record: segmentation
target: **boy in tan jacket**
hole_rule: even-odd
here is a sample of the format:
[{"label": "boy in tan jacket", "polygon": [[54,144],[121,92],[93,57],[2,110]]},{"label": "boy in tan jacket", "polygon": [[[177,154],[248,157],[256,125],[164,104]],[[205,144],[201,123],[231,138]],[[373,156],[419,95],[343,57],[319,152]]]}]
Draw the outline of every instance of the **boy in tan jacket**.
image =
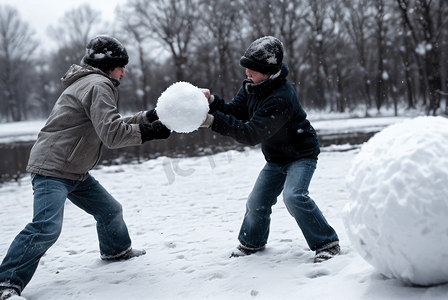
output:
[{"label": "boy in tan jacket", "polygon": [[97,222],[97,230],[102,260],[125,260],[145,254],[144,250],[133,249],[127,228],[123,219],[122,206],[88,173],[100,160],[102,146],[113,148],[139,145],[152,139],[167,139],[171,132],[160,121],[150,122],[146,112],[140,112],[131,117],[123,118],[117,111],[118,98],[117,87],[125,73],[125,67],[129,59],[126,50],[117,39],[107,36],[99,36],[89,41],[81,66],[73,64],[61,80],[64,88],[37,140],[31,151],[27,169],[30,173],[34,192],[34,205],[33,220],[16,236],[0,266],[0,300],[7,299],[14,295],[20,295],[35,273],[39,260],[56,241],[61,233],[64,205],[67,198],[79,207],[94,217]]}]

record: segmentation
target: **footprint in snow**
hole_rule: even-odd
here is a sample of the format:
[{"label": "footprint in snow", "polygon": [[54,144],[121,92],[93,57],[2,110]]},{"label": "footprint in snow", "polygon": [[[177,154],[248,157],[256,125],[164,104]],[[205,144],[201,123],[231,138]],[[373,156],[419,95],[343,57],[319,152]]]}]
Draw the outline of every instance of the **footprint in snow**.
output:
[{"label": "footprint in snow", "polygon": [[311,279],[319,278],[320,277],[327,276],[331,274],[331,272],[329,269],[323,268],[316,268],[307,273],[306,276],[307,277]]}]

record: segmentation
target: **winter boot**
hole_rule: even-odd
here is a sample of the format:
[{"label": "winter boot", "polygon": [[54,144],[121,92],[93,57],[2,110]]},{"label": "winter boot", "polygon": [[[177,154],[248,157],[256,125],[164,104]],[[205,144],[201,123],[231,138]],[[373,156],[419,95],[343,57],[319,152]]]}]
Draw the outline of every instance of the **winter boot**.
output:
[{"label": "winter boot", "polygon": [[331,243],[322,249],[317,250],[314,259],[314,263],[320,263],[327,260],[332,258],[340,253],[340,250],[339,241],[336,241]]},{"label": "winter boot", "polygon": [[237,246],[235,250],[234,249],[230,256],[230,257],[234,257],[247,256],[255,253],[264,249],[265,249],[265,246],[260,247],[256,248],[245,246],[241,244],[238,246]]},{"label": "winter boot", "polygon": [[101,257],[102,260],[109,261],[114,261],[112,262],[128,260],[132,258],[141,256],[146,254],[146,251],[144,250],[138,250],[131,248],[123,254],[117,255],[119,256],[107,257]]},{"label": "winter boot", "polygon": [[5,287],[0,289],[0,300],[3,300],[11,298],[13,296],[19,296],[19,294],[17,290],[13,288],[9,288]]}]

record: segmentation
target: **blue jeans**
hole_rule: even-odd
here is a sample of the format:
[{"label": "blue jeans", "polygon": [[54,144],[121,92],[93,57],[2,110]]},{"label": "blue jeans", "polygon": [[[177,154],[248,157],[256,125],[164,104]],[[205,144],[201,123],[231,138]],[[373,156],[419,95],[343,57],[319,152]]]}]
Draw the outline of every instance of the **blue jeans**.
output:
[{"label": "blue jeans", "polygon": [[94,217],[97,223],[97,230],[101,256],[116,256],[130,248],[131,242],[126,225],[123,219],[122,206],[90,175],[83,181],[68,180],[32,174],[32,181],[34,193],[33,219],[14,239],[0,267],[0,287],[14,287],[21,292],[30,281],[36,270],[40,259],[45,253],[57,240],[61,232],[63,220],[64,206],[66,199],[70,199],[73,203]]},{"label": "blue jeans", "polygon": [[310,182],[316,168],[317,163],[317,159],[305,158],[283,165],[268,162],[260,173],[253,189],[247,200],[246,207],[246,211],[239,235],[238,240],[244,245],[250,247],[257,248],[265,246],[268,239],[272,208],[281,192],[283,191],[284,202],[290,214],[294,217],[302,232],[311,250],[315,251],[324,247],[334,241],[338,241],[338,237],[333,228],[329,225],[314,201],[308,195],[308,190]]}]

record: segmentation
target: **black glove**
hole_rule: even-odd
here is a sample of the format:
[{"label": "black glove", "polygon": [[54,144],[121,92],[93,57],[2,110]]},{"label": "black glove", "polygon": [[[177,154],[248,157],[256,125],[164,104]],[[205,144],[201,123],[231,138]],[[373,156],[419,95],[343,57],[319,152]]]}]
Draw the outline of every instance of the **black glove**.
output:
[{"label": "black glove", "polygon": [[151,123],[159,119],[157,115],[156,111],[154,108],[146,112],[146,116],[149,122]]},{"label": "black glove", "polygon": [[147,124],[139,124],[140,131],[141,133],[142,143],[143,143],[150,140],[157,139],[167,139],[170,135],[171,131],[164,125],[163,125],[161,121],[157,120],[149,125]]},{"label": "black glove", "polygon": [[152,121],[151,125],[153,129],[154,133],[154,139],[166,139],[170,136],[171,130],[166,127],[160,120],[158,120],[153,122]]}]

